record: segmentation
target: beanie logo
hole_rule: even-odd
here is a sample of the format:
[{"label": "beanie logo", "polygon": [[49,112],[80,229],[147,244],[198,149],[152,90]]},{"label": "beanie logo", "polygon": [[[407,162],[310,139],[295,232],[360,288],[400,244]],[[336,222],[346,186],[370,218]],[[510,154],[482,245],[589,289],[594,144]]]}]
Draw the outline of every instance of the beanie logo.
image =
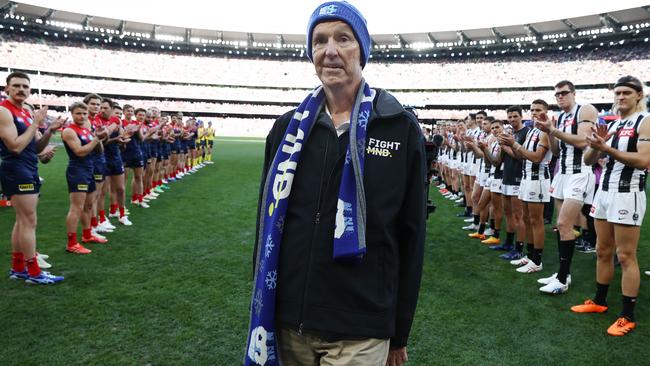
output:
[{"label": "beanie logo", "polygon": [[338,7],[334,4],[330,4],[330,5],[322,7],[319,11],[319,15],[330,15],[336,13]]}]

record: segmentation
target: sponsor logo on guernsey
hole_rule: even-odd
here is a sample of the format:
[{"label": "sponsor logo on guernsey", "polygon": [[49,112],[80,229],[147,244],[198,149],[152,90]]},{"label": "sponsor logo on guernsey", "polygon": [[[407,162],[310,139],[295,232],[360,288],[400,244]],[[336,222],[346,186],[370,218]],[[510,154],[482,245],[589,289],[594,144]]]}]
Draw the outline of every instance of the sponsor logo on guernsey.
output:
[{"label": "sponsor logo on guernsey", "polygon": [[621,129],[618,134],[619,137],[634,137],[635,135],[635,130],[632,128],[623,128],[625,129]]},{"label": "sponsor logo on guernsey", "polygon": [[399,151],[401,144],[400,142],[386,141],[373,138],[368,138],[368,146],[366,150],[367,154],[372,155],[384,157],[392,157],[394,152]]},{"label": "sponsor logo on guernsey", "polygon": [[36,188],[34,188],[34,184],[19,184],[18,186],[18,190],[22,192],[32,191]]}]

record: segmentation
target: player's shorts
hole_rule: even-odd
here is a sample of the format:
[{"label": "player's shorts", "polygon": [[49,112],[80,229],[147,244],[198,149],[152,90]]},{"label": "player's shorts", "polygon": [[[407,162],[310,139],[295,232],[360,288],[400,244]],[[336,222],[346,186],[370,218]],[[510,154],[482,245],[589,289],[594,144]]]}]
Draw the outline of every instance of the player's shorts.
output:
[{"label": "player's shorts", "polygon": [[105,181],[105,178],[107,174],[107,169],[106,162],[103,161],[98,158],[97,157],[94,161],[94,168],[93,173],[94,179],[96,183],[101,183]]},{"label": "player's shorts", "polygon": [[644,191],[638,192],[628,192],[624,193],[618,192],[610,192],[598,190],[594,198],[590,214],[594,219],[606,220],[611,223],[638,226],[642,225],[646,208],[646,196]]},{"label": "player's shorts", "polygon": [[160,148],[161,155],[161,159],[164,160],[169,160],[170,152],[169,146],[166,144],[161,150]]},{"label": "player's shorts", "polygon": [[214,141],[212,140],[208,140],[207,143],[207,144],[211,149],[214,145]]},{"label": "player's shorts", "polygon": [[137,157],[124,157],[125,166],[128,168],[140,168],[146,166],[144,165],[145,163],[143,157],[139,157],[135,156]]},{"label": "player's shorts", "polygon": [[181,144],[179,140],[175,140],[171,145],[171,154],[177,154],[181,153]]},{"label": "player's shorts", "polygon": [[187,145],[188,149],[190,149],[191,150],[196,149],[196,141],[194,140],[188,140]]},{"label": "player's shorts", "polygon": [[595,186],[596,184],[595,175],[590,171],[573,174],[557,174],[553,179],[550,190],[551,196],[559,200],[571,199],[586,204],[591,204],[593,201]]},{"label": "player's shorts", "polygon": [[512,197],[519,197],[520,187],[519,185],[512,185],[502,184],[502,189],[501,191],[502,195]]},{"label": "player's shorts", "polygon": [[484,188],[488,186],[489,173],[479,173],[477,177],[477,181],[480,186]]},{"label": "player's shorts", "polygon": [[471,161],[466,163],[465,173],[464,174],[468,176],[473,176],[474,172],[474,165]]},{"label": "player's shorts", "polygon": [[106,175],[109,176],[115,176],[119,175],[124,174],[124,169],[123,165],[122,160],[121,158],[113,160],[107,161],[106,166]]},{"label": "player's shorts", "polygon": [[532,180],[524,179],[521,183],[519,193],[519,198],[521,201],[535,203],[543,203],[550,202],[550,179]]},{"label": "player's shorts", "polygon": [[205,148],[206,144],[207,145],[205,140],[201,140],[199,144],[200,147]]},{"label": "player's shorts", "polygon": [[478,174],[476,177],[475,183],[478,183],[479,186],[484,187],[486,185],[489,173],[479,173]]},{"label": "player's shorts", "polygon": [[39,194],[41,185],[40,179],[37,171],[17,168],[4,165],[0,165],[0,186],[1,184],[3,194],[9,198],[13,195],[34,194]]},{"label": "player's shorts", "polygon": [[489,187],[485,187],[491,192],[501,194],[502,186],[502,179],[492,178],[490,182],[490,183]]},{"label": "player's shorts", "polygon": [[93,173],[85,168],[72,166],[68,166],[66,170],[66,178],[68,186],[68,192],[72,193],[75,192],[80,192],[91,193],[96,190],[96,185]]},{"label": "player's shorts", "polygon": [[151,159],[157,159],[159,154],[158,144],[150,143],[149,146],[149,154],[148,158]]}]

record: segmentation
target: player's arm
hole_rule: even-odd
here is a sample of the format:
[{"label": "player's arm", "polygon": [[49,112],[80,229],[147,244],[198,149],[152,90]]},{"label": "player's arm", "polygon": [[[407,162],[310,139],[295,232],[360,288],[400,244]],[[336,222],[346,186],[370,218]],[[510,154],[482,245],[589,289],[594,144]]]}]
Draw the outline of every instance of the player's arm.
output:
[{"label": "player's arm", "polygon": [[13,115],[5,108],[0,106],[0,138],[8,149],[13,153],[17,155],[23,151],[35,136],[39,126],[35,123],[32,123],[23,134],[19,135],[13,122]]},{"label": "player's arm", "polygon": [[62,134],[62,139],[74,154],[79,157],[84,157],[91,153],[97,146],[100,140],[94,137],[89,144],[82,145],[76,133],[71,128],[66,128]]},{"label": "player's arm", "polygon": [[578,119],[578,130],[576,135],[565,133],[555,128],[551,128],[549,132],[550,135],[571,145],[579,149],[587,148],[588,144],[585,138],[591,133],[591,129],[598,121],[598,113],[595,107],[591,105],[584,105],[581,109],[576,119]]},{"label": "player's arm", "polygon": [[[67,119],[60,115],[55,121],[50,124],[50,125],[42,135],[37,137],[37,150],[39,153],[43,151],[49,143],[51,136],[64,125]],[[44,107],[43,110],[47,110]]]},{"label": "player's arm", "polygon": [[480,146],[482,150],[485,159],[491,164],[499,166],[501,159],[500,154],[501,156],[501,148],[500,151],[495,155],[493,155],[490,150],[490,146],[494,140],[490,139],[487,144],[481,144]]},{"label": "player's arm", "polygon": [[637,146],[637,152],[625,152],[615,149],[608,145],[604,144],[602,150],[611,157],[626,165],[634,168],[643,170],[650,166],[650,117],[646,117],[639,131]]},{"label": "player's arm", "polygon": [[517,143],[517,142],[513,144],[513,148],[514,152],[518,154],[523,158],[537,164],[541,162],[544,158],[548,150],[549,141],[548,139],[548,135],[542,132],[540,135],[540,142],[538,143],[536,151],[530,151],[524,148],[521,144]]}]

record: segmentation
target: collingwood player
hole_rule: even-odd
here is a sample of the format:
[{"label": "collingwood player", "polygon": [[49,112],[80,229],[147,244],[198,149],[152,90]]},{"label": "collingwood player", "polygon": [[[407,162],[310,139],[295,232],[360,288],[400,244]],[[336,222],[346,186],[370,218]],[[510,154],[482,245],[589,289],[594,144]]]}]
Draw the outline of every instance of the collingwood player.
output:
[{"label": "collingwood player", "polygon": [[602,313],[608,310],[606,299],[609,285],[615,272],[613,257],[616,251],[622,272],[622,296],[623,308],[618,318],[607,330],[608,334],[614,336],[623,336],[636,328],[634,310],[640,282],[640,274],[637,258],[637,249],[646,206],[645,188],[646,184],[647,168],[650,164],[650,115],[644,112],[645,101],[642,84],[636,77],[624,76],[615,84],[614,90],[616,107],[620,118],[606,125],[592,126],[591,132],[586,139],[589,146],[585,153],[585,163],[594,165],[600,156],[607,156],[609,159],[601,176],[600,188],[594,199],[590,214],[595,220],[597,236],[597,257],[596,294],[593,300],[587,300],[584,304],[571,307],[572,311],[580,313]]},{"label": "collingwood player", "polygon": [[[550,202],[550,180],[549,163],[552,156],[549,146],[548,135],[537,128],[533,128],[527,131],[523,144],[517,143],[512,136],[505,136],[503,141],[506,145],[511,146],[514,153],[523,159],[522,180],[520,184],[519,197],[523,205],[523,217],[530,232],[528,245],[532,244],[532,248],[528,247],[528,258],[522,261],[533,262],[535,266],[541,267],[545,236],[543,215],[544,211],[544,203]],[[548,104],[544,100],[538,99],[531,102],[531,116],[534,121],[547,119]],[[556,289],[548,284],[556,278],[557,273],[552,276],[538,281],[546,285],[539,290],[547,293],[549,288]],[[522,247],[514,249],[521,255]]]},{"label": "collingwood player", "polygon": [[551,186],[551,195],[555,200],[557,208],[558,249],[560,266],[556,281],[550,282],[557,287],[552,293],[563,293],[567,291],[569,284],[567,278],[570,273],[570,266],[574,250],[576,235],[573,229],[583,211],[587,212],[592,201],[595,187],[595,178],[591,168],[585,164],[583,157],[583,151],[587,146],[586,136],[591,133],[591,128],[597,123],[598,115],[596,108],[588,104],[580,105],[575,102],[575,87],[570,81],[564,80],[555,85],[555,97],[558,105],[562,111],[555,127],[550,120],[544,121],[539,120],[534,123],[536,127],[548,134],[550,147],[554,154],[559,156],[560,170],[553,180]]}]

